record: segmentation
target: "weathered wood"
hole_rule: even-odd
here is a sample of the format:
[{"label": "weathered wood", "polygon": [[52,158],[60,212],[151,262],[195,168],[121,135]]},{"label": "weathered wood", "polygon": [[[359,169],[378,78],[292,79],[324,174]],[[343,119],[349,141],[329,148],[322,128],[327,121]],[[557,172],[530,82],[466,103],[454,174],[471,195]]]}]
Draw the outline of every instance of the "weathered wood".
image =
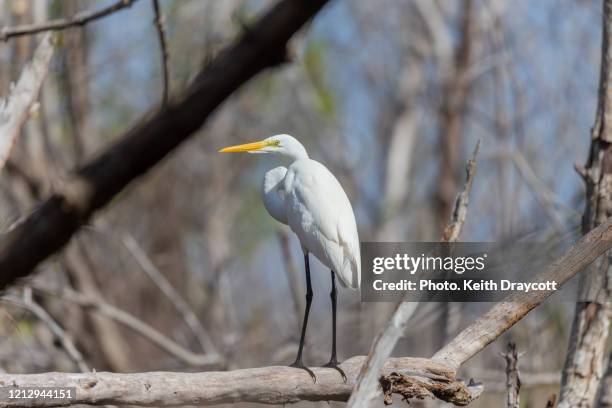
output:
[{"label": "weathered wood", "polygon": [[507,399],[506,404],[507,408],[520,408],[520,396],[521,382],[518,367],[518,354],[516,344],[515,342],[508,343],[507,351],[503,355],[506,362],[506,387]]},{"label": "weathered wood", "polygon": [[[612,311],[612,267],[608,256],[601,258],[591,266],[590,273],[581,275],[580,290],[571,330],[567,356],[565,362],[557,408],[593,407],[598,389],[605,368],[605,352]],[[586,233],[612,216],[612,90],[609,85],[612,80],[612,0],[603,0],[601,71],[600,75],[598,103],[594,126],[592,130],[589,156],[585,167],[582,171],[583,179],[586,185],[586,203],[582,223],[582,232]]]},{"label": "weathered wood", "polygon": [[34,54],[32,61],[24,68],[16,85],[12,86],[9,94],[4,100],[0,100],[0,169],[4,166],[9,156],[11,150],[20,132],[23,125],[29,117],[37,99],[44,79],[48,71],[49,64],[54,50],[52,40],[50,35],[46,35],[40,43]]},{"label": "weathered wood", "polygon": [[[17,387],[76,387],[76,398],[69,404],[160,406],[205,405],[240,402],[254,402],[268,404],[282,404],[303,401],[347,401],[365,357],[352,357],[340,365],[347,375],[346,384],[336,370],[327,368],[312,368],[317,378],[316,384],[304,370],[287,367],[266,367],[220,372],[186,373],[162,372],[119,374],[104,372],[84,374],[53,373],[16,375],[10,374],[0,374],[0,387]],[[386,362],[384,369],[390,371],[407,370],[414,383],[412,387],[425,394],[427,388],[462,388],[462,383],[454,378],[454,372],[446,367],[426,359],[414,358],[393,358]],[[54,406],[48,399],[29,402],[21,400],[0,401],[3,407],[37,407]]]},{"label": "weathered wood", "polygon": [[[473,322],[448,344],[435,354],[432,358],[436,361],[456,369],[497,338],[555,292],[551,291],[533,291],[526,293],[514,293],[501,302],[492,307],[488,312]],[[533,281],[537,282],[556,281],[559,288],[570,279],[589,265],[596,259],[612,247],[612,218],[588,233],[547,268],[536,276]]]},{"label": "weathered wood", "polygon": [[[390,378],[381,377],[381,368],[389,357],[399,340],[404,334],[410,320],[418,306],[418,302],[411,302],[403,301],[398,303],[389,321],[383,330],[378,334],[371,347],[354,391],[347,405],[350,408],[364,408],[376,404],[377,399],[382,398],[378,386],[379,382],[386,389],[384,400],[390,400],[390,395],[396,390],[407,399],[414,391],[406,392],[405,383],[411,381],[401,376]],[[473,153],[466,166],[466,181],[463,189],[456,197],[454,209],[449,222],[443,233],[441,242],[454,242],[458,240],[467,216],[467,211],[469,203],[469,198],[477,168],[476,159],[481,141],[478,141]],[[414,394],[414,398],[424,398],[424,395]],[[432,397],[435,395],[427,389],[427,395]]]}]

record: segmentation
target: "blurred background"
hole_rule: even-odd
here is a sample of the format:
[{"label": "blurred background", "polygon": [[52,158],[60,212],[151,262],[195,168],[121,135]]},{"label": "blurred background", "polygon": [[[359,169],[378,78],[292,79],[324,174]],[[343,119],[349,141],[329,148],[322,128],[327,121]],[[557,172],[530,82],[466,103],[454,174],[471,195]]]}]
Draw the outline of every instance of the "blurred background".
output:
[{"label": "blurred background", "polygon": [[[596,106],[601,37],[601,2],[592,0],[333,0],[292,43],[292,62],[257,77],[231,97],[195,137],[111,203],[63,252],[41,266],[37,277],[26,282],[35,289],[16,288],[0,305],[0,369],[13,373],[94,369],[120,371],[228,369],[292,363],[297,349],[305,292],[301,249],[295,236],[268,216],[259,197],[260,180],[273,163],[252,155],[229,156],[217,154],[218,148],[286,132],[301,140],[313,158],[324,163],[339,179],[354,206],[361,241],[438,241],[449,218],[456,194],[463,188],[466,162],[479,139],[478,169],[461,241],[502,241],[529,234],[563,237],[576,233],[584,203],[584,189],[573,163],[585,163]],[[68,173],[118,137],[162,99],[162,67],[151,1],[142,0],[91,25],[59,32],[51,69],[44,83],[37,114],[28,121],[0,179],[0,222],[4,229],[54,191]],[[557,390],[574,308],[571,300],[555,296],[468,363],[460,375],[485,382],[485,394],[473,407],[501,406],[504,396],[504,360],[499,354],[512,339],[522,352],[522,407],[543,406],[549,394]],[[202,66],[241,33],[242,27],[273,2],[258,0],[160,0],[169,41],[170,94],[180,94]],[[428,357],[490,305],[423,304],[394,354]],[[395,305],[388,303],[360,303],[359,293],[341,289],[339,296],[339,358],[366,354],[375,335],[383,327]],[[111,1],[72,0],[7,0],[0,3],[0,27],[39,22],[109,5]],[[305,352],[306,365],[320,365],[328,361],[331,339],[328,271],[313,260],[314,299]],[[0,91],[6,95],[41,38],[27,35],[0,44]],[[147,331],[133,329],[144,321]]]}]

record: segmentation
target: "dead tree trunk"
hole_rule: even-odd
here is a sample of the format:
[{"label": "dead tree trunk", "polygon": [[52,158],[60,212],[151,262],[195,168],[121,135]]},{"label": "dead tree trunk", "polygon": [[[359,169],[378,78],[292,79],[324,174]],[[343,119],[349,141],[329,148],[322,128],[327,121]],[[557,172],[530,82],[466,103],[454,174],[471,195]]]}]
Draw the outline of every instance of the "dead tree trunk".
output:
[{"label": "dead tree trunk", "polygon": [[[558,407],[591,407],[594,403],[598,386],[604,372],[604,354],[610,321],[611,293],[609,284],[612,270],[608,253],[593,264],[589,272],[581,277],[581,288],[572,327],[568,352],[564,368]],[[612,216],[612,95],[608,85],[612,79],[611,65],[612,59],[612,50],[610,46],[612,39],[612,0],[604,0],[602,55],[598,103],[589,156],[585,168],[579,170],[586,184],[586,203],[581,230],[586,233]]]}]

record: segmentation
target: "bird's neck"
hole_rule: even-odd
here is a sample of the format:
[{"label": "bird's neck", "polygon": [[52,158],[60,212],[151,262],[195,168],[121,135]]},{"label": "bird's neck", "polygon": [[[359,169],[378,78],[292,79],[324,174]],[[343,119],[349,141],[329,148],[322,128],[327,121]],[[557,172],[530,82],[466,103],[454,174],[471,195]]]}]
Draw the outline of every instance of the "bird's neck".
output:
[{"label": "bird's neck", "polygon": [[303,147],[300,149],[295,149],[288,152],[284,152],[282,156],[288,163],[289,164],[291,164],[296,161],[305,159],[309,159],[309,157],[307,151]]}]

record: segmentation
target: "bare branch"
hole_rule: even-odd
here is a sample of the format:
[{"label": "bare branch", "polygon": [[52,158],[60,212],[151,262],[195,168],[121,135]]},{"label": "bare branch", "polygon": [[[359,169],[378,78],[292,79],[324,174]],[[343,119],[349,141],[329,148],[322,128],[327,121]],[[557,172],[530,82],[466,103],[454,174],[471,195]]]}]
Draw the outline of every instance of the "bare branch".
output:
[{"label": "bare branch", "polygon": [[[372,346],[355,390],[348,403],[348,407],[368,407],[379,395],[377,388],[379,381],[385,390],[385,400],[389,400],[391,395],[395,390],[406,398],[419,398],[423,396],[406,391],[406,377],[396,373],[392,377],[387,378],[383,377],[379,380],[380,370],[384,363],[391,354],[397,342],[404,334],[407,326],[419,303],[402,301],[397,306],[385,329],[377,336]],[[451,219],[443,234],[442,242],[455,242],[459,236],[467,215],[467,210],[469,203],[469,195],[471,191],[476,170],[476,157],[478,153],[480,141],[478,141],[471,158],[466,165],[467,175],[464,189],[457,197]],[[470,401],[477,396],[473,396],[461,401]]]},{"label": "bare branch", "polygon": [[[418,302],[408,302],[402,301],[397,305],[395,310],[388,323],[375,339],[370,349],[365,363],[359,376],[357,384],[347,406],[351,408],[356,407],[368,407],[380,398],[380,392],[377,388],[380,382],[389,394],[384,400],[389,401],[390,395],[395,390],[400,390],[404,388],[402,382],[396,379],[394,372],[394,378],[385,380],[381,375],[381,370],[387,360],[393,351],[398,341],[404,334],[411,318],[419,304]],[[395,383],[403,386],[398,387],[394,387]],[[416,393],[413,397],[420,397]]]},{"label": "bare branch", "polygon": [[102,9],[93,11],[86,11],[78,13],[67,19],[59,19],[40,24],[30,24],[12,27],[4,27],[0,32],[0,40],[5,41],[12,37],[36,34],[41,32],[62,30],[70,27],[79,26],[83,26],[91,22],[107,16],[115,12],[131,6],[136,0],[118,0],[118,1]]},{"label": "bare branch", "polygon": [[51,58],[53,54],[53,43],[50,35],[46,35],[42,40],[34,54],[32,61],[23,70],[17,83],[11,90],[9,96],[5,99],[0,101],[0,169],[4,166],[9,156],[11,150],[21,130],[21,128],[30,115],[37,99],[44,79],[46,76]]},{"label": "bare branch", "polygon": [[14,295],[5,295],[0,298],[0,300],[8,302],[28,310],[45,324],[60,343],[62,347],[73,361],[75,362],[81,372],[85,373],[90,371],[82,355],[76,347],[70,336],[65,331],[46,311],[46,310],[35,302],[30,296],[26,296],[22,299]]},{"label": "bare branch", "polygon": [[155,24],[157,30],[161,53],[161,62],[163,74],[163,84],[162,103],[164,107],[167,104],[169,91],[169,56],[165,30],[165,26],[162,14],[160,8],[159,0],[152,0],[155,16],[154,24]]},{"label": "bare branch", "polygon": [[[476,354],[524,317],[533,309],[539,305],[556,291],[533,291],[526,293],[513,294],[494,306],[486,313],[461,332],[458,336],[434,355],[433,359],[453,368],[457,368]],[[577,274],[612,247],[612,219],[610,219],[588,233],[575,244],[566,250],[564,254],[543,271],[536,275],[533,282],[556,281],[559,288]]]},{"label": "bare branch", "polygon": [[457,241],[461,232],[467,216],[467,211],[469,204],[469,197],[472,187],[477,168],[476,161],[480,145],[480,139],[475,147],[471,157],[466,166],[466,182],[463,190],[456,198],[450,222],[444,230],[441,242],[453,242]]},{"label": "bare branch", "polygon": [[197,131],[217,107],[238,88],[266,68],[278,65],[286,60],[286,45],[291,36],[326,4],[328,0],[285,0],[279,2],[233,45],[229,47],[203,69],[181,98],[173,99],[166,108],[149,115],[104,152],[73,174],[56,193],[3,237],[0,244],[0,289],[29,274],[33,268],[49,256],[63,247],[77,230],[98,210],[104,206],[133,180],[142,175]]},{"label": "bare branch", "polygon": [[612,408],[612,352],[611,352],[608,359],[608,366],[605,374],[601,382],[600,391],[600,395],[598,399],[598,403],[597,408]]},{"label": "bare branch", "polygon": [[203,351],[214,354],[218,354],[217,348],[195,314],[183,298],[153,263],[142,248],[132,236],[124,233],[121,239],[123,244],[141,268],[170,301],[197,338]]},{"label": "bare branch", "polygon": [[521,381],[519,376],[518,363],[518,354],[515,342],[508,342],[507,352],[502,355],[506,362],[506,380],[507,402],[507,408],[520,408],[520,396],[519,396],[521,385]]},{"label": "bare branch", "polygon": [[213,366],[218,365],[221,360],[219,355],[215,354],[200,354],[194,353],[184,348],[141,320],[126,312],[116,307],[101,300],[79,293],[67,288],[59,290],[53,290],[38,286],[33,286],[33,289],[56,296],[63,300],[75,303],[84,307],[90,309],[116,321],[133,330],[149,340],[165,351],[174,356],[186,364],[198,367]]},{"label": "bare branch", "polygon": [[[336,370],[327,368],[312,368],[317,378],[316,385],[304,370],[288,367],[267,367],[237,370],[224,372],[182,373],[163,372],[157,373],[117,374],[104,372],[87,374],[73,374],[55,373],[14,375],[10,374],[0,374],[0,385],[12,387],[55,386],[76,387],[76,397],[70,404],[161,406],[206,405],[241,402],[252,402],[268,404],[283,404],[301,401],[345,401],[349,396],[365,357],[361,356],[344,361],[341,365],[347,376],[347,383],[343,381]],[[388,373],[402,369],[411,374],[413,390],[424,394],[439,389],[454,390],[447,393],[445,399],[453,402],[453,396],[466,391],[466,385],[456,379],[453,372],[445,367],[425,359],[415,358],[394,358],[388,360],[383,369]],[[22,401],[2,401],[3,406],[38,407],[53,405],[51,400],[40,400],[29,403]]]}]

